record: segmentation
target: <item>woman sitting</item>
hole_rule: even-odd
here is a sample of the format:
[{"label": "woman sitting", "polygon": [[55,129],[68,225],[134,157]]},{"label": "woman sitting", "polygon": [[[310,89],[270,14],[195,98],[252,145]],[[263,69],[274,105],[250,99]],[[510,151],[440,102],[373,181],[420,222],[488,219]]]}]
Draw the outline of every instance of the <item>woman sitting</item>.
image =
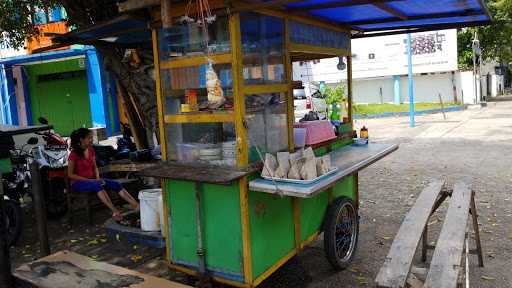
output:
[{"label": "woman sitting", "polygon": [[114,206],[105,189],[113,190],[118,193],[120,197],[130,204],[134,210],[139,211],[139,204],[117,181],[100,178],[99,171],[95,159],[95,153],[92,145],[93,137],[91,131],[85,128],[80,128],[72,132],[71,137],[71,152],[68,159],[68,176],[71,181],[71,188],[74,192],[81,193],[96,193],[100,200],[110,209],[115,220],[122,220],[121,212]]}]

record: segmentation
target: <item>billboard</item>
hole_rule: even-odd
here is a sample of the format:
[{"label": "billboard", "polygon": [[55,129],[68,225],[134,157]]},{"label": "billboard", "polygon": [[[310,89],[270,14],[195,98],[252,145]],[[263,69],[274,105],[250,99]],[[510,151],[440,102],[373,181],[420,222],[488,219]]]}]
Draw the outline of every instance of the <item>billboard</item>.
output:
[{"label": "billboard", "polygon": [[[353,78],[368,78],[397,75],[404,75],[408,73],[407,46],[407,34],[394,35],[356,39],[351,41],[352,48],[353,64],[352,68],[353,74]],[[457,71],[457,34],[456,29],[443,30],[417,33],[411,34],[412,41],[413,67],[413,73],[427,73],[453,71]],[[346,71],[336,69],[339,61],[336,57],[329,59],[322,59],[319,63],[311,64],[311,72],[315,81],[323,81],[334,83],[346,78]]]}]

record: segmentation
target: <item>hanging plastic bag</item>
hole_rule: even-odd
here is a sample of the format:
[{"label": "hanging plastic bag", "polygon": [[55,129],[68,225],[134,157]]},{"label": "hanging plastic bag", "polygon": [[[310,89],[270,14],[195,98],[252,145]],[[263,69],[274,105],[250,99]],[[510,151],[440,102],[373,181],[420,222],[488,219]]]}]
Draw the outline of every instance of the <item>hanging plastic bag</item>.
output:
[{"label": "hanging plastic bag", "polygon": [[208,108],[213,109],[218,109],[224,104],[225,100],[223,91],[221,86],[221,82],[218,77],[217,73],[214,71],[212,62],[209,60],[208,67],[206,73],[206,84],[208,104]]}]

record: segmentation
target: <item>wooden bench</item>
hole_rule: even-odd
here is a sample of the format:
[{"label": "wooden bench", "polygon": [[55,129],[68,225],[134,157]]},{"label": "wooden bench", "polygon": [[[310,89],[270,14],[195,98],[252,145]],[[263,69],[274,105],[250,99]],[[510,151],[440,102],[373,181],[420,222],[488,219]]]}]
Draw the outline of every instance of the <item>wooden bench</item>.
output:
[{"label": "wooden bench", "polygon": [[[92,206],[100,202],[95,193],[77,193],[72,190],[66,175],[67,196],[68,214],[68,224],[73,227],[73,220],[77,212],[81,210],[85,210],[88,225],[92,225]],[[128,178],[132,176],[133,170],[123,171],[119,169],[113,171],[104,170],[100,170],[101,174],[112,172],[127,172],[126,177],[122,178],[112,179],[120,183],[125,189],[127,185],[137,185],[137,188],[143,184],[139,178]],[[114,202],[120,197],[116,194],[110,191],[106,191],[113,202]]]},{"label": "wooden bench", "polygon": [[[475,193],[465,184],[461,182],[456,183],[452,191],[444,189],[444,181],[435,180],[424,189],[413,206],[407,214],[393,242],[389,252],[375,280],[377,287],[407,287],[452,288],[461,283],[461,278],[465,277],[466,283],[469,283],[468,270],[468,254],[478,254],[479,266],[483,267],[483,259],[479,233],[475,201]],[[436,245],[434,246],[428,244],[428,222],[430,217],[447,198],[452,198]],[[413,265],[413,259],[421,239],[421,262],[427,262],[427,249],[434,249],[429,269],[425,268],[419,268]],[[468,220],[470,213],[472,217],[472,224],[475,235],[476,249],[470,251],[468,245]],[[462,265],[463,255],[465,255],[465,265]],[[466,274],[460,272],[465,270]]]}]

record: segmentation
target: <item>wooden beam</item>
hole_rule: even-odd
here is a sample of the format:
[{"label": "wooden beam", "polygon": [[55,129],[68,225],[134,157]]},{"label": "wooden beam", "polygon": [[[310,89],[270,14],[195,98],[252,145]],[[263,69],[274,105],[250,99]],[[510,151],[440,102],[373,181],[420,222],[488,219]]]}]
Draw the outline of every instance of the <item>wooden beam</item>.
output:
[{"label": "wooden beam", "polygon": [[160,5],[160,0],[128,0],[126,1],[118,4],[118,10],[120,13],[124,13],[129,12],[135,10],[147,8]]},{"label": "wooden beam", "polygon": [[270,0],[272,1],[260,2],[262,1],[248,2],[236,2],[230,3],[233,5],[233,9],[230,10],[233,12],[237,12],[248,11],[256,9],[269,8],[281,8],[285,5],[289,3],[298,2],[303,0]]},{"label": "wooden beam", "polygon": [[[471,9],[457,12],[426,14],[413,16],[408,16],[408,20],[412,20],[435,19],[455,17],[476,16],[482,15],[482,13],[475,10]],[[366,20],[347,22],[344,24],[349,25],[356,25],[354,26],[371,24],[390,23],[400,21],[402,19],[395,17],[390,18],[371,20]]]},{"label": "wooden beam", "polygon": [[324,9],[328,9],[345,7],[371,4],[391,2],[403,1],[405,0],[351,0],[353,1],[336,2],[332,2],[320,4],[306,5],[307,6],[296,7],[288,9],[290,11],[306,11]]},{"label": "wooden beam", "polygon": [[408,18],[409,17],[396,9],[391,7],[386,3],[380,2],[377,3],[373,3],[374,6],[401,19],[402,20],[407,20]]},{"label": "wooden beam", "polygon": [[446,216],[434,252],[431,262],[429,272],[424,287],[427,288],[447,288],[456,287],[459,273],[462,268],[461,265],[462,255],[465,242],[466,232],[471,200],[471,191],[468,185],[462,182],[457,182],[454,186],[454,190]]},{"label": "wooden beam", "polygon": [[412,264],[414,256],[425,226],[426,226],[431,212],[437,198],[444,184],[444,180],[435,180],[421,192],[414,205],[405,217],[393,242],[383,265],[379,272],[375,281],[378,287],[405,287]]},{"label": "wooden beam", "polygon": [[164,29],[172,27],[172,18],[171,9],[172,3],[171,5],[171,0],[161,0],[161,6],[160,8],[161,12],[162,26]]}]

